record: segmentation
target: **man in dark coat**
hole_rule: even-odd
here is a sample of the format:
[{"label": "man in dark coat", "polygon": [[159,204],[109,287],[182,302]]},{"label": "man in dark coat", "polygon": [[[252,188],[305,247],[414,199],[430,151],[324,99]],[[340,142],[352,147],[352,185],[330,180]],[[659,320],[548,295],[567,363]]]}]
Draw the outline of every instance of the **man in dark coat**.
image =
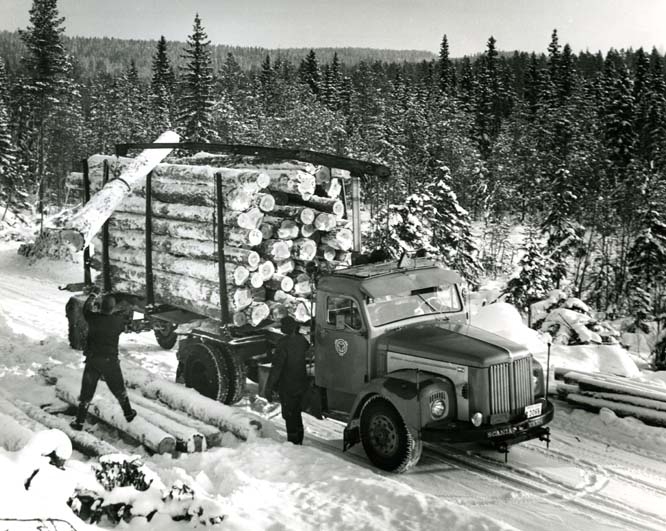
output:
[{"label": "man in dark coat", "polygon": [[135,418],[136,412],[131,406],[125,387],[118,357],[118,344],[120,334],[125,331],[126,323],[126,317],[123,312],[114,311],[116,307],[116,301],[113,295],[107,294],[102,297],[99,311],[93,311],[94,296],[89,297],[84,305],[83,312],[88,326],[87,341],[84,351],[86,358],[82,381],[78,410],[76,420],[71,423],[71,427],[77,430],[81,430],[84,424],[89,404],[93,397],[100,377],[104,379],[109,389],[118,401],[121,407],[126,420],[130,422]]},{"label": "man in dark coat", "polygon": [[309,342],[298,332],[298,326],[295,320],[290,316],[285,316],[281,322],[281,331],[286,335],[277,344],[275,351],[270,374],[267,382],[265,395],[271,400],[275,388],[279,393],[282,410],[282,416],[285,420],[288,440],[295,444],[302,444],[304,436],[304,431],[302,419],[302,403],[309,384],[306,369],[306,355],[309,348]]}]

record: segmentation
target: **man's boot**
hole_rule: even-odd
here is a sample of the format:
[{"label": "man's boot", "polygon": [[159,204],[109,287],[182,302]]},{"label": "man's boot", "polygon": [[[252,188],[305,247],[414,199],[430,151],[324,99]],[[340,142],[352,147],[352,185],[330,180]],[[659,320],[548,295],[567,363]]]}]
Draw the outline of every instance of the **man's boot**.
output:
[{"label": "man's boot", "polygon": [[137,415],[137,412],[132,408],[128,397],[126,397],[121,404],[122,410],[125,418],[127,422],[132,422]]},{"label": "man's boot", "polygon": [[304,438],[304,432],[303,430],[299,430],[296,434],[295,440],[294,444],[301,445],[302,445]]},{"label": "man's boot", "polygon": [[77,431],[81,431],[85,422],[87,411],[89,406],[89,402],[80,402],[77,412],[76,419],[69,424],[71,428]]}]

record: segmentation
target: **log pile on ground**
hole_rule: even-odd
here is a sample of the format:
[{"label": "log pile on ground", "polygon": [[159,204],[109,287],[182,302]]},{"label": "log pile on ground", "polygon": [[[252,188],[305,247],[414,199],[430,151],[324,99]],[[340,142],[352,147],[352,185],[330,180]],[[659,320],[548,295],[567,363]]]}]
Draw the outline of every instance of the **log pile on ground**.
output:
[{"label": "log pile on ground", "polygon": [[[133,407],[139,415],[130,423],[126,422],[115,399],[104,385],[100,385],[89,409],[89,414],[116,428],[152,451],[157,453],[194,452],[204,451],[209,447],[222,446],[223,434],[215,422],[208,422],[171,409],[156,400],[157,396],[153,395],[152,399],[147,398],[137,391],[129,390],[128,394]],[[74,445],[88,455],[104,455],[117,450],[84,431],[76,432],[68,427],[68,421],[45,412],[36,406],[17,400],[13,400],[15,406],[30,418],[49,427],[58,427],[70,436]],[[71,370],[60,367],[47,367],[42,372],[55,384],[57,397],[75,407],[78,403],[78,392],[80,377]],[[131,375],[138,371],[142,383],[153,381],[155,377],[148,377],[139,369],[132,371],[131,366],[128,370]],[[138,381],[136,376],[132,381]]]},{"label": "log pile on ground", "polygon": [[634,417],[650,425],[666,427],[666,388],[627,378],[597,373],[588,373],[558,369],[555,375],[558,382],[557,390],[560,397],[577,406],[591,411],[598,412],[603,409],[611,409],[618,417]]},{"label": "log pile on ground", "polygon": [[[151,177],[153,286],[156,301],[180,307],[208,317],[221,319],[218,250],[222,246],[226,268],[225,280],[232,325],[254,327],[290,314],[301,324],[310,321],[314,307],[311,301],[313,277],[321,270],[330,270],[350,263],[353,240],[350,224],[345,218],[345,206],[340,197],[343,180],[349,177],[348,173],[304,163],[289,162],[274,164],[253,163],[245,159],[233,161],[210,156],[188,159],[189,164],[162,163],[155,166]],[[145,295],[146,227],[146,183],[141,183],[117,206],[109,224],[110,250],[109,272],[114,290],[141,296]],[[88,159],[91,194],[102,186],[105,165],[110,176],[122,174],[133,159],[95,155]],[[224,242],[218,242],[215,174],[221,174],[224,202]],[[75,186],[81,174],[71,174],[69,186]],[[94,246],[101,248],[99,237]]]}]

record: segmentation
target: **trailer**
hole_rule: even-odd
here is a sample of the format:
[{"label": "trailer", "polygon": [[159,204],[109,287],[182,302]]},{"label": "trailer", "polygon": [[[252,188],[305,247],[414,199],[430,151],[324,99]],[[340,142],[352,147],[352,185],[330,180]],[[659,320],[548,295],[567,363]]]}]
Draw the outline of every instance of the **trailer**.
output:
[{"label": "trailer", "polygon": [[[312,413],[345,421],[344,450],[360,442],[372,462],[382,469],[401,472],[412,468],[420,458],[423,441],[456,442],[480,441],[506,453],[510,445],[536,437],[549,443],[548,422],[553,419],[554,407],[547,399],[542,368],[524,347],[469,325],[460,275],[433,261],[404,255],[399,261],[359,264],[314,274],[313,315],[305,328],[312,347]],[[111,238],[108,222],[102,230],[101,291],[114,294],[128,312],[128,327],[134,331],[152,330],[162,348],[172,348],[178,342],[178,380],[215,400],[232,405],[242,397],[247,377],[258,382],[261,367],[269,363],[280,332],[271,320],[254,327],[233,325],[228,304],[224,245],[218,244],[219,319],[193,312],[190,308],[165,303],[155,296],[153,281],[153,228],[151,178],[148,174],[145,187],[145,294],[115,291],[111,281],[109,255]],[[360,191],[363,178],[388,179],[391,170],[382,165],[312,151],[218,144],[117,144],[116,155],[123,156],[131,149],[175,148],[247,155],[267,160],[299,160],[350,172],[351,203],[346,210],[351,214],[354,256],[360,256]],[[85,250],[83,293],[72,297],[67,305],[70,345],[82,349],[86,325],[81,312],[87,293],[92,289],[91,258]],[[225,198],[220,174],[215,175],[216,242],[225,242]],[[90,198],[89,180],[84,163],[84,196]]]}]

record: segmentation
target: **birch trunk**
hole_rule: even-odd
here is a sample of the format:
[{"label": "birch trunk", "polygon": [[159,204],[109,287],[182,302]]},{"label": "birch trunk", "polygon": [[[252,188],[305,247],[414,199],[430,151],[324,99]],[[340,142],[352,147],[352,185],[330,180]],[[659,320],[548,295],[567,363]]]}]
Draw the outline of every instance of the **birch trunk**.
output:
[{"label": "birch trunk", "polygon": [[[173,150],[169,149],[151,149],[144,151],[133,160],[119,177],[107,183],[103,189],[93,195],[90,201],[83,206],[72,218],[67,221],[61,235],[62,241],[69,242],[75,249],[80,250],[88,246],[106,221],[123,200],[129,195],[131,191],[142,183],[149,172],[164,158]],[[160,143],[170,143],[179,142],[179,137],[176,133],[169,131],[161,135],[155,142]]]}]

